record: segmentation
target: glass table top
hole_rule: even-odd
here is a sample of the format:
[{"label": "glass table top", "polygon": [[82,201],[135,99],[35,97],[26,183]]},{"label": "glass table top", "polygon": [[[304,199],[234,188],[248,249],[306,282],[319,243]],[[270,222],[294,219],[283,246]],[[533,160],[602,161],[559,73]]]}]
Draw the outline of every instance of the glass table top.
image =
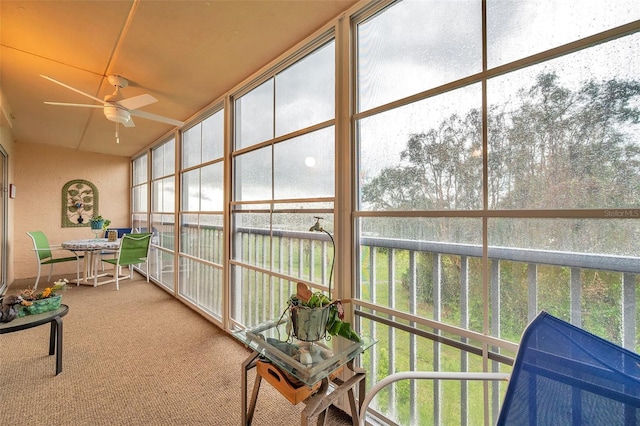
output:
[{"label": "glass table top", "polygon": [[267,322],[233,333],[233,336],[276,365],[281,369],[309,386],[312,386],[375,344],[377,340],[363,335],[360,342],[355,342],[339,336],[331,336],[327,339],[312,343],[300,341],[287,333],[286,327],[288,320],[282,319]]}]

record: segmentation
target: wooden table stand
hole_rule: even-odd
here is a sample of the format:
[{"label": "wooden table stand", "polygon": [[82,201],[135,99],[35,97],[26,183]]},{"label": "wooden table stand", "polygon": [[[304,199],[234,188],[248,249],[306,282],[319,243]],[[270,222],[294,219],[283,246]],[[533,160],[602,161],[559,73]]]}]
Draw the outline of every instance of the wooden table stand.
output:
[{"label": "wooden table stand", "polygon": [[[310,418],[318,415],[317,426],[325,426],[327,409],[334,403],[346,392],[348,395],[353,425],[357,426],[359,422],[359,416],[362,400],[365,393],[366,383],[366,371],[354,366],[354,361],[350,360],[347,364],[348,369],[354,374],[345,381],[336,376],[331,375],[324,377],[317,386],[310,388],[303,385],[309,396],[301,401],[306,405],[301,414],[301,426],[308,426]],[[243,372],[242,377],[242,424],[246,426],[251,425],[263,376],[265,370],[257,370],[250,402],[247,407],[247,397],[248,385],[247,372],[260,362],[259,355],[254,353],[242,363]],[[283,392],[282,387],[273,386],[294,405],[298,402],[296,395],[292,396],[290,392]],[[357,384],[360,401],[356,402],[354,388]],[[272,363],[270,368],[276,369],[284,376],[280,369]],[[335,385],[334,391],[328,392],[331,383]]]}]

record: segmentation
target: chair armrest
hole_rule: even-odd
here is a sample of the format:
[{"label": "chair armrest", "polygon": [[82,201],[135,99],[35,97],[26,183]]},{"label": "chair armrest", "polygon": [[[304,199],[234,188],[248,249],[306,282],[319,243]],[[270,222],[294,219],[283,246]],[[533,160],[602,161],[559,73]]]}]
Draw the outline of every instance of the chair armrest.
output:
[{"label": "chair armrest", "polygon": [[60,245],[50,245],[49,248],[43,248],[37,249],[39,248],[34,248],[31,250],[38,251],[45,251],[49,250],[50,251],[63,250],[67,250],[69,249],[65,249]]},{"label": "chair armrest", "polygon": [[362,404],[359,417],[359,426],[365,426],[366,413],[369,405],[378,392],[388,385],[401,380],[412,379],[443,380],[457,380],[461,381],[468,380],[493,381],[509,381],[510,374],[505,373],[471,372],[431,372],[410,371],[395,373],[385,377],[374,385],[366,395]]},{"label": "chair armrest", "polygon": [[73,251],[69,249],[65,249],[61,247],[57,247],[53,246],[49,248],[42,248],[40,249],[32,248],[32,250],[37,252],[42,251],[51,251],[51,252],[64,250],[71,251]]},{"label": "chair armrest", "polygon": [[33,248],[32,250],[36,252],[43,251],[49,251],[53,253],[53,252],[65,250],[63,251],[69,251],[78,259],[84,258],[84,255],[78,255],[77,252],[83,250],[75,250],[62,248],[61,246],[51,246],[47,249],[41,249]]},{"label": "chair armrest", "polygon": [[[50,249],[35,249],[33,250],[39,251],[43,250],[58,251],[75,251],[70,249],[64,248],[60,245],[52,245],[48,248]],[[83,251],[81,250],[74,250],[77,251]]]}]

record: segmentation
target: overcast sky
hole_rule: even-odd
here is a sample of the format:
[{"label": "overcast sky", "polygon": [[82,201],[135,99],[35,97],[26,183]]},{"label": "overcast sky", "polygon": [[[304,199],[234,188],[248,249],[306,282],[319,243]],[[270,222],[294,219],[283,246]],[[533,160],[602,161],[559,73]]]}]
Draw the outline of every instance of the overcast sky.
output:
[{"label": "overcast sky", "polygon": [[[359,111],[375,107],[481,71],[481,0],[405,0],[361,24],[358,29]],[[488,67],[500,65],[640,18],[640,0],[582,0],[573,2],[564,0],[488,0]],[[240,142],[236,148],[242,148],[334,117],[334,42],[327,45],[247,95],[236,104],[238,114],[244,118],[236,129]],[[410,134],[427,131],[455,112],[464,116],[469,109],[481,107],[480,84],[458,90],[363,120],[360,127],[361,135],[362,176],[371,179],[383,168],[397,164]],[[518,89],[532,86],[535,75],[543,71],[555,71],[561,78],[561,84],[577,84],[590,78],[601,79],[614,77],[639,79],[640,35],[634,36],[497,78],[489,83],[489,103],[503,103],[513,99]],[[306,136],[278,144],[275,153],[276,199],[333,196],[333,126]],[[242,158],[242,166],[237,170],[245,183],[242,200],[267,199],[271,197],[271,160],[270,147]],[[211,195],[218,198],[222,193],[216,189]],[[274,102],[278,113],[274,119]]]},{"label": "overcast sky", "polygon": [[[481,71],[481,38],[480,1],[432,1],[410,0],[393,6],[382,14],[360,25],[360,40],[364,47],[359,49],[361,78],[361,110],[386,103]],[[583,0],[572,2],[566,0],[488,1],[488,67],[501,65],[640,18],[640,1],[636,0]],[[470,108],[479,108],[481,101],[480,85],[475,85],[362,120],[361,127],[361,177],[367,180],[376,176],[383,168],[396,165],[410,135],[428,131],[454,112],[464,116]],[[514,99],[518,89],[531,87],[538,73],[556,71],[561,83],[574,88],[588,79],[632,78],[640,80],[640,36],[636,34],[622,39],[500,77],[489,81],[489,104],[500,104]]]}]

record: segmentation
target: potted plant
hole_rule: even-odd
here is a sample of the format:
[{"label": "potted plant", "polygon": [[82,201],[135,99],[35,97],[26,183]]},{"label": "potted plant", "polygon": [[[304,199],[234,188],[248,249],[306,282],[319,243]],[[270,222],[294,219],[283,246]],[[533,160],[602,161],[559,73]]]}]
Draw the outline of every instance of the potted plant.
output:
[{"label": "potted plant", "polygon": [[310,342],[318,341],[326,337],[327,333],[331,335],[338,335],[356,342],[360,342],[360,336],[354,331],[349,323],[344,321],[344,311],[341,300],[331,300],[331,287],[335,255],[335,243],[331,234],[323,228],[320,223],[321,217],[315,217],[316,222],[308,231],[326,232],[333,246],[333,258],[329,277],[328,296],[320,292],[312,293],[306,284],[298,282],[297,287],[297,292],[290,297],[287,304],[287,310],[289,314],[290,324],[293,335],[299,340]]},{"label": "potted plant", "polygon": [[109,219],[105,219],[100,215],[94,215],[90,220],[90,225],[92,230],[101,230],[103,231],[107,229],[111,222]]},{"label": "potted plant", "polygon": [[297,292],[290,297],[287,308],[291,323],[291,329],[294,336],[299,340],[310,342],[321,340],[328,334],[334,336],[338,335],[356,342],[361,340],[360,336],[352,328],[350,323],[344,321],[344,310],[340,299],[332,300],[326,295],[320,292],[311,292],[306,284],[299,282],[297,286]]}]

